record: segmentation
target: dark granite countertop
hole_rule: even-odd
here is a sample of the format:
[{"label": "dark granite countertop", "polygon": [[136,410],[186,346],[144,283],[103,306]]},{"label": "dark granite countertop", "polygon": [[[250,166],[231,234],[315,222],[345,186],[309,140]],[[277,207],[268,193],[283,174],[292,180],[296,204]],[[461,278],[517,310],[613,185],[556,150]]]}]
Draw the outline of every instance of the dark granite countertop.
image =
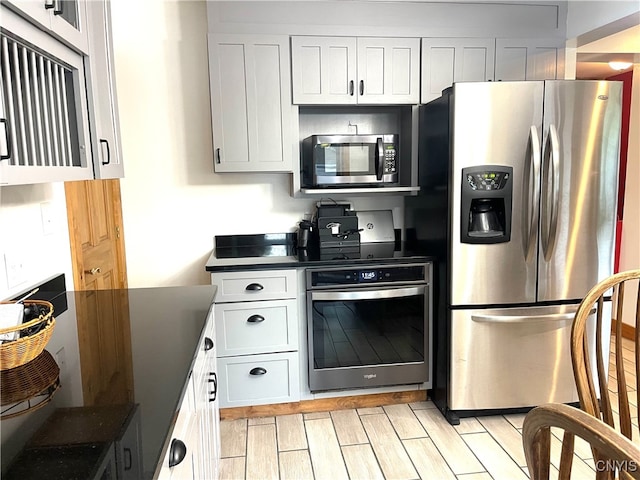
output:
[{"label": "dark granite countertop", "polygon": [[313,245],[308,248],[302,249],[297,248],[295,242],[295,234],[288,234],[294,236],[287,236],[283,235],[242,235],[216,238],[216,247],[209,258],[205,266],[207,272],[300,268],[367,264],[373,261],[389,263],[412,262],[420,262],[434,260],[427,250],[411,249],[401,242],[389,243],[362,243],[358,252],[345,253],[321,251],[318,247]]},{"label": "dark granite countertop", "polygon": [[[166,452],[179,405],[185,393],[185,388],[192,364],[216,290],[215,285],[96,291],[92,292],[66,292],[67,310],[59,314],[54,311],[56,322],[54,332],[46,348],[59,367],[60,386],[43,408],[29,410],[12,418],[6,418],[7,414],[27,408],[28,403],[2,405],[2,478],[90,478],[82,473],[72,476],[68,468],[79,469],[78,456],[87,459],[95,455],[94,464],[106,450],[104,421],[95,432],[80,428],[75,432],[62,433],[47,427],[54,415],[61,416],[71,407],[85,407],[82,411],[91,412],[98,407],[101,415],[106,415],[105,408],[118,407],[114,411],[136,404],[140,414],[144,478],[151,478]],[[51,458],[61,466],[60,475],[55,473],[42,450],[36,449],[52,436],[57,438],[56,443],[60,452]],[[35,464],[42,464],[47,473],[34,473]]]}]

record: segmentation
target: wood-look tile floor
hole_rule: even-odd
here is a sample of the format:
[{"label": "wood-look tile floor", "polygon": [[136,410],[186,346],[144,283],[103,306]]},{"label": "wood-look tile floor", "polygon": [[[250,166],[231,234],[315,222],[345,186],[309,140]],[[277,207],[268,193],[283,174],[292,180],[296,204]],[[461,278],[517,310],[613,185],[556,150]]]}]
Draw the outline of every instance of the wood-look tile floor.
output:
[{"label": "wood-look tile floor", "polygon": [[[220,478],[256,480],[278,479],[285,480],[397,479],[454,480],[516,480],[529,478],[522,443],[522,425],[525,414],[496,415],[461,419],[460,425],[451,426],[431,401],[394,405],[381,407],[221,421],[221,445],[222,455]],[[587,444],[577,438],[572,479],[593,478],[594,469],[591,451]],[[555,432],[551,463],[557,466],[560,453],[560,432]],[[625,357],[633,358],[633,343],[624,342]]]}]

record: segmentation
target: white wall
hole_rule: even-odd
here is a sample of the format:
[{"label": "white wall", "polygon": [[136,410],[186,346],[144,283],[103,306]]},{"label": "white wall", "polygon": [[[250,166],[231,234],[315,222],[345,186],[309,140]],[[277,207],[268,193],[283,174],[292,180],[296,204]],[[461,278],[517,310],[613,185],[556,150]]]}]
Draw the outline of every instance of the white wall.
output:
[{"label": "white wall", "polygon": [[[64,190],[62,182],[22,186],[0,187],[0,300],[10,298],[47,278],[60,273],[66,273],[67,288],[73,289],[73,282]],[[15,271],[16,267],[21,272],[16,276]],[[42,215],[43,207],[45,211],[45,222]]]},{"label": "white wall", "polygon": [[[207,27],[206,6],[204,2],[186,1],[172,2],[112,0],[113,33],[125,172],[121,184],[129,287],[202,284],[211,282],[204,268],[213,248],[213,236],[224,234],[283,232],[293,231],[306,212],[312,212],[313,199],[295,199],[290,196],[290,174],[213,174],[213,162],[206,39]],[[375,201],[375,208],[370,198],[352,199],[355,209],[387,208],[396,210],[398,219],[402,218],[400,197],[384,197]]]},{"label": "white wall", "polygon": [[640,3],[636,0],[569,0],[567,12],[567,39],[573,39],[605,25],[611,23],[640,11]]},{"label": "white wall", "polygon": [[[633,71],[633,78],[630,121],[624,208],[623,226],[620,256],[620,271],[640,268],[640,190],[638,186],[640,179],[640,138],[637,133],[640,129],[640,65],[636,64]],[[632,295],[627,295],[623,319],[625,323],[633,324],[635,300]]]}]

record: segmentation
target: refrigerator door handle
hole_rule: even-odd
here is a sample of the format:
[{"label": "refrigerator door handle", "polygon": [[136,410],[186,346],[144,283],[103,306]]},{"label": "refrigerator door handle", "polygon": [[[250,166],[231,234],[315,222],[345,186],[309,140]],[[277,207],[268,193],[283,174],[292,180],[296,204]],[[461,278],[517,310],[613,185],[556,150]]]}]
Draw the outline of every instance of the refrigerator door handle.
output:
[{"label": "refrigerator door handle", "polygon": [[523,230],[523,243],[525,262],[529,259],[535,243],[535,236],[539,219],[539,204],[540,194],[539,190],[541,157],[539,134],[536,125],[530,126],[528,153],[526,160],[527,164],[524,171],[523,190],[525,197],[523,201],[523,210],[522,215],[524,219],[522,224]]},{"label": "refrigerator door handle", "polygon": [[551,260],[556,240],[558,216],[558,205],[560,194],[560,184],[559,177],[560,169],[559,165],[560,159],[559,139],[555,125],[551,124],[549,129],[548,146],[543,167],[543,185],[547,189],[542,206],[542,222],[541,235],[543,255],[547,262]]},{"label": "refrigerator door handle", "polygon": [[[552,314],[534,315],[506,315],[484,314],[471,314],[472,321],[483,323],[497,323],[504,324],[525,323],[559,321],[573,321],[577,308],[572,311]],[[591,314],[595,314],[595,308],[589,313]]]}]

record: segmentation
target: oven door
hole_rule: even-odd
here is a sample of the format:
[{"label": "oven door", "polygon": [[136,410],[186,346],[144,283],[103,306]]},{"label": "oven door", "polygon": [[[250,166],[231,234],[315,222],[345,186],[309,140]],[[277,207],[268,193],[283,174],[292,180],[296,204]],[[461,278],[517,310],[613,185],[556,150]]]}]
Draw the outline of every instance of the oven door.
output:
[{"label": "oven door", "polygon": [[309,367],[309,383],[311,391],[359,388],[392,385],[425,383],[431,380],[430,346],[430,294],[428,284],[408,287],[392,288],[358,288],[334,290],[312,291],[307,292]]}]

